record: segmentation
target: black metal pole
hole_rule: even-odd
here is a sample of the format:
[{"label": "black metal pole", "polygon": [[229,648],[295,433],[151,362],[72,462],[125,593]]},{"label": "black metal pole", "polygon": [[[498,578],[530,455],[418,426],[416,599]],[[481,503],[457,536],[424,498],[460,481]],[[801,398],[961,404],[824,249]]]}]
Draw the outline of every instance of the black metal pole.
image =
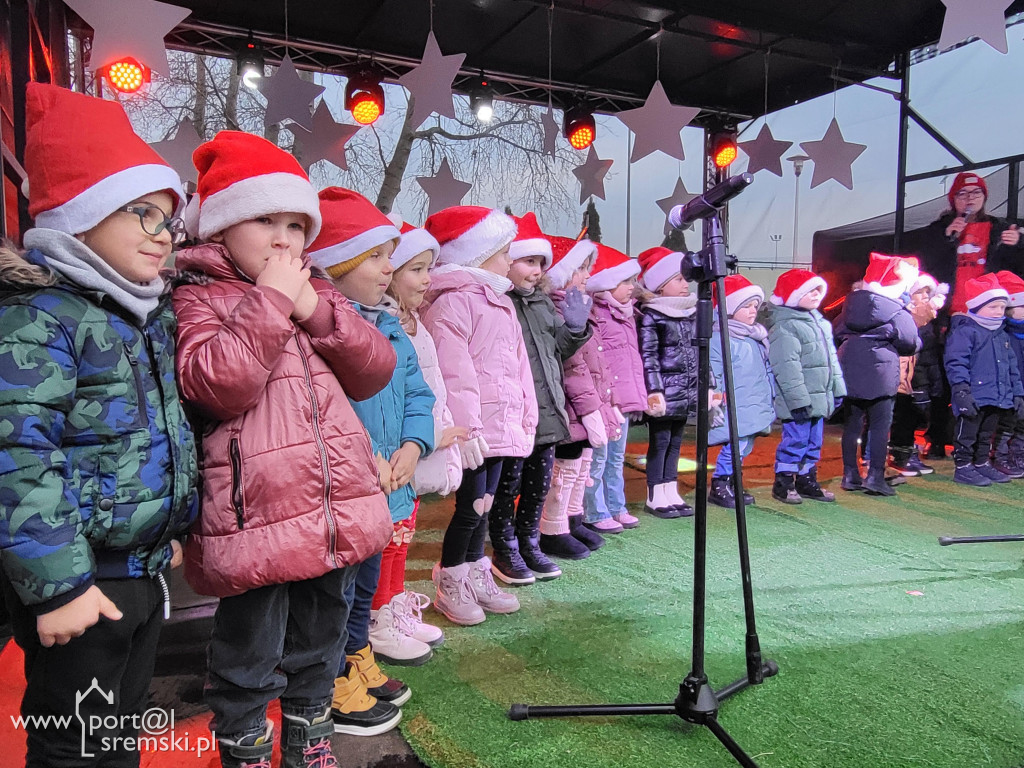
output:
[{"label": "black metal pole", "polygon": [[1019,160],[1010,163],[1008,167],[1008,193],[1006,217],[1012,221],[1018,219],[1019,209],[1020,185],[1020,164]]},{"label": "black metal pole", "polygon": [[945,546],[959,544],[978,543],[1011,542],[1024,541],[1024,535],[1007,535],[997,536],[953,537],[938,537],[939,545]]},{"label": "black metal pole", "polygon": [[905,223],[906,188],[907,184],[907,152],[909,121],[910,83],[910,70],[909,57],[906,52],[901,52],[896,59],[896,65],[901,77],[898,144],[897,173],[897,186],[895,216],[895,225],[893,243],[893,253],[899,253],[901,249]]}]

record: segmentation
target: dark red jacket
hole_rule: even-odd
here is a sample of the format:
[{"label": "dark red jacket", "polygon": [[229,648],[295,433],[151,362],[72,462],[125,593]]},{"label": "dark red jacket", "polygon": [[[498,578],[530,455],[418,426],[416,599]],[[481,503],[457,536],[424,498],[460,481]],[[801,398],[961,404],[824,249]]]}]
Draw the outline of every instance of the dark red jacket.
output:
[{"label": "dark red jacket", "polygon": [[172,302],[178,318],[177,368],[181,395],[209,421],[202,433],[202,501],[200,519],[186,545],[186,578],[198,593],[225,597],[266,585],[310,579],[336,568],[357,563],[384,549],[393,531],[386,498],[381,491],[369,440],[348,399],[363,400],[379,392],[392,377],[396,358],[391,342],[358,315],[345,298],[326,281],[313,280],[321,303],[312,317],[300,324],[291,319],[292,304],[282,293],[241,278],[221,245],[204,245],[178,252],[175,265],[189,282],[176,286]]}]

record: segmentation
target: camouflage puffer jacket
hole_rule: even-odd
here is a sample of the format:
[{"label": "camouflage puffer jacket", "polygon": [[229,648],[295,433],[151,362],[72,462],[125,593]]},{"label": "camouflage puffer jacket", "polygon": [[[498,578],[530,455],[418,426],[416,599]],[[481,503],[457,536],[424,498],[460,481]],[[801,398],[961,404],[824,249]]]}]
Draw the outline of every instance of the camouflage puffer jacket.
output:
[{"label": "camouflage puffer jacket", "polygon": [[[138,577],[158,574],[170,561],[170,541],[187,529],[197,513],[197,463],[193,435],[180,403],[174,377],[174,316],[164,300],[142,329],[112,300],[63,280],[52,286],[29,288],[12,283],[9,273],[0,269],[0,562],[8,579],[25,605],[38,614],[52,611],[83,593],[98,578]],[[38,265],[46,262],[42,254],[30,251],[27,260]]]}]

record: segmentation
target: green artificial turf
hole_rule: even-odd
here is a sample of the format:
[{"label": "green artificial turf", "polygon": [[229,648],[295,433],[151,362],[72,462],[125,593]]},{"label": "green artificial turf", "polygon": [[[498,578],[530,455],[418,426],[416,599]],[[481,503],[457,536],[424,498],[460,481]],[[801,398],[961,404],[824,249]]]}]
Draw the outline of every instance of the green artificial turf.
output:
[{"label": "green artificial turf", "polygon": [[[764,657],[778,661],[780,674],[723,702],[718,720],[761,767],[919,768],[1014,767],[1024,765],[1024,550],[1020,543],[937,546],[937,535],[1024,533],[1024,481],[980,490],[953,485],[946,465],[936,475],[910,480],[893,500],[841,492],[832,480],[839,503],[791,506],[772,501],[767,488],[754,486],[759,503],[747,513],[758,632]],[[430,609],[428,618],[445,629],[447,642],[423,668],[389,668],[411,686],[414,696],[404,707],[403,731],[421,758],[430,766],[488,768],[730,766],[737,764],[708,729],[668,716],[508,721],[506,711],[511,703],[545,704],[671,702],[690,669],[693,520],[660,520],[640,512],[641,527],[618,536],[584,562],[562,562],[562,578],[516,590],[523,608],[512,616],[491,616],[477,627],[455,627]],[[718,689],[744,674],[744,626],[735,527],[731,512],[712,507],[709,523],[706,670]],[[433,589],[420,581],[411,587],[432,594]]]}]

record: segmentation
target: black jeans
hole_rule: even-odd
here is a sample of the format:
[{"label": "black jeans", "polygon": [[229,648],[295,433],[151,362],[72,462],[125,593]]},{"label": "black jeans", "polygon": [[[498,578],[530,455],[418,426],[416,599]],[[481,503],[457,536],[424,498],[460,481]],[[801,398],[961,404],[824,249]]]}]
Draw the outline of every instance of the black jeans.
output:
[{"label": "black jeans", "polygon": [[884,471],[887,459],[889,434],[893,419],[894,397],[884,397],[868,400],[848,397],[845,401],[846,413],[846,421],[842,438],[842,451],[844,468],[857,470],[857,442],[860,437],[865,419],[867,423],[867,443],[871,471]]},{"label": "black jeans", "polygon": [[647,484],[649,489],[662,484],[678,481],[678,464],[684,428],[686,423],[686,419],[651,418],[649,422],[649,441],[646,466]]},{"label": "black jeans", "polygon": [[[39,643],[35,617],[22,603],[4,575],[0,577],[15,639],[24,652],[27,685],[20,712],[26,717],[70,716],[73,724],[65,729],[52,725],[46,728],[27,727],[27,768],[61,768],[91,766],[138,768],[140,758],[137,748],[125,749],[123,740],[139,736],[139,721],[148,701],[162,619],[163,592],[157,581],[151,578],[99,580],[95,584],[124,614],[118,621],[103,619],[67,644],[45,648]],[[91,724],[116,715],[120,729],[92,728]],[[92,688],[99,688],[87,694],[76,709],[76,697]],[[104,696],[113,693],[111,704]],[[0,761],[8,764],[9,756]]]},{"label": "black jeans", "polygon": [[467,562],[475,562],[484,556],[484,545],[488,527],[488,508],[496,493],[505,459],[498,457],[485,459],[484,464],[474,470],[464,470],[460,486],[456,493],[454,515],[446,530],[442,544],[441,567],[454,567]]},{"label": "black jeans", "polygon": [[895,448],[912,448],[915,443],[915,434],[917,429],[928,423],[927,415],[920,405],[915,401],[911,394],[896,394],[890,437],[890,444]]},{"label": "black jeans", "polygon": [[523,539],[538,535],[541,512],[551,483],[555,452],[554,443],[536,447],[528,458],[511,458],[504,460],[501,474],[493,505],[489,513],[489,531],[492,542],[514,535]]},{"label": "black jeans", "polygon": [[970,464],[982,464],[989,461],[993,438],[1000,424],[1013,424],[1010,420],[1014,418],[1014,409],[1001,409],[994,406],[980,406],[978,415],[974,417],[959,416],[956,421],[953,454],[955,465],[961,467]]},{"label": "black jeans", "polygon": [[1015,412],[1012,408],[1005,417],[1001,418],[997,426],[995,454],[998,459],[1005,460],[1011,456],[1024,456],[1024,419],[1017,419]]},{"label": "black jeans", "polygon": [[214,715],[211,727],[220,739],[235,739],[262,731],[266,720],[267,704],[280,697],[282,712],[306,717],[320,714],[332,699],[335,678],[344,649],[349,606],[345,599],[345,591],[356,577],[358,564],[331,571],[317,578],[263,587],[221,599],[214,618],[214,625],[208,650],[208,681],[206,687],[206,701]]},{"label": "black jeans", "polygon": [[346,655],[353,655],[364,648],[369,644],[369,628],[373,597],[377,589],[380,577],[382,557],[380,552],[355,566],[356,576],[347,586],[345,599],[349,607],[349,616],[346,624],[347,630],[344,652],[339,663],[339,677],[343,674],[346,666]]}]

